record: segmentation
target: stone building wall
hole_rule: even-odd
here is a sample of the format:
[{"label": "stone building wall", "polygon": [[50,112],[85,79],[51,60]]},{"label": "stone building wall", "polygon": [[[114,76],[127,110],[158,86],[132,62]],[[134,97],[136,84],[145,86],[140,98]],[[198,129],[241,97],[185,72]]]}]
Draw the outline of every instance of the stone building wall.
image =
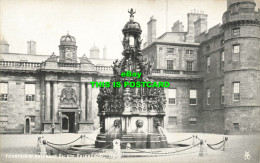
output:
[{"label": "stone building wall", "polygon": [[[1,109],[1,133],[24,133],[25,118],[28,117],[31,119],[31,133],[36,133],[40,131],[41,127],[40,106],[41,106],[40,97],[41,99],[40,88],[40,81],[38,76],[34,74],[16,73],[1,73],[0,78],[1,78],[1,82],[8,83],[8,101],[0,101]],[[25,83],[35,83],[35,101],[25,101]]]},{"label": "stone building wall", "polygon": [[[166,114],[164,118],[164,127],[167,131],[172,132],[193,132],[200,131],[202,126],[200,113],[202,97],[201,94],[201,81],[197,81],[183,80],[173,79],[169,80],[169,79],[164,80],[160,79],[156,79],[156,81],[166,81],[170,82],[170,86],[169,88],[165,88],[165,90],[167,101],[165,110]],[[190,105],[190,89],[196,89],[197,91],[197,104],[195,105]],[[175,104],[169,104],[169,89],[176,89],[176,100]],[[197,119],[196,120],[196,124],[193,124],[189,121],[193,118]],[[176,123],[172,122],[170,122],[170,118],[174,118],[175,117],[177,121]]]}]

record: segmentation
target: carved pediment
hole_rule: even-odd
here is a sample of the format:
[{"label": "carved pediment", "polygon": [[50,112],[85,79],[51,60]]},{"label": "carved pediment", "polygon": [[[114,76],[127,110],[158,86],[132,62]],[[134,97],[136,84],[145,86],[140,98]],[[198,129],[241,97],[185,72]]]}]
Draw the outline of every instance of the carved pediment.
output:
[{"label": "carved pediment", "polygon": [[58,62],[58,56],[56,56],[54,52],[51,54],[51,56],[45,61],[52,62]]}]

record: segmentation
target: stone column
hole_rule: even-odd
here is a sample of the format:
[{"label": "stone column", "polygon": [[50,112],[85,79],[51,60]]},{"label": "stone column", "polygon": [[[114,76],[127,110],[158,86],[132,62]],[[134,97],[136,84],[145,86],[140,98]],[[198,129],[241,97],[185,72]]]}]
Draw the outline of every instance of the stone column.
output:
[{"label": "stone column", "polygon": [[90,83],[88,83],[87,86],[87,118],[88,122],[90,120],[92,120],[92,87]]},{"label": "stone column", "polygon": [[129,122],[129,117],[127,115],[125,118],[125,131],[127,135],[129,132],[128,124]]},{"label": "stone column", "polygon": [[81,114],[80,119],[81,121],[85,121],[86,119],[86,113],[85,109],[86,105],[86,100],[85,87],[85,83],[82,82],[81,85],[81,104],[80,102],[81,110]]},{"label": "stone column", "polygon": [[46,101],[45,110],[45,119],[46,121],[50,121],[50,98],[51,94],[50,89],[50,82],[48,81],[46,81],[46,90],[45,103]]},{"label": "stone column", "polygon": [[57,81],[53,82],[53,97],[52,95],[53,101],[53,120],[54,122],[58,122],[58,117],[57,119],[58,115],[58,103],[57,88],[57,82],[55,82]]},{"label": "stone column", "polygon": [[148,133],[151,133],[152,131],[152,120],[150,116],[146,118],[148,118]]},{"label": "stone column", "polygon": [[130,116],[126,116],[125,119],[125,130],[126,134],[130,134],[132,131],[131,118]]}]

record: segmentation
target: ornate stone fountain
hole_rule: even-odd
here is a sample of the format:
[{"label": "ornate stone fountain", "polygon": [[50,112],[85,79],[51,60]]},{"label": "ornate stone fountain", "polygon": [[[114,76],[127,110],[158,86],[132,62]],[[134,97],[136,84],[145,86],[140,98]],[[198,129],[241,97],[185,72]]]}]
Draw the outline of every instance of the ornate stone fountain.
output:
[{"label": "ornate stone fountain", "polygon": [[[129,12],[130,14],[130,20],[127,22],[122,31],[124,36],[122,43],[124,48],[122,55],[124,56],[122,60],[116,60],[113,64],[113,76],[111,79],[110,83],[117,82],[121,82],[121,87],[117,87],[101,88],[97,100],[99,110],[98,115],[100,118],[100,124],[102,127],[99,134],[96,139],[95,146],[97,148],[104,147],[112,143],[113,139],[120,139],[121,143],[125,145],[129,143],[133,148],[163,148],[167,147],[167,141],[165,136],[161,129],[161,124],[163,127],[163,119],[165,115],[165,111],[164,110],[166,102],[165,92],[163,88],[143,87],[124,87],[124,82],[154,82],[148,77],[151,75],[152,65],[150,62],[145,62],[140,49],[142,41],[140,37],[142,31],[139,23],[134,21],[134,15],[135,13],[132,8]],[[128,77],[122,77],[121,73],[126,71],[137,72],[141,72],[142,74],[140,78]]]}]

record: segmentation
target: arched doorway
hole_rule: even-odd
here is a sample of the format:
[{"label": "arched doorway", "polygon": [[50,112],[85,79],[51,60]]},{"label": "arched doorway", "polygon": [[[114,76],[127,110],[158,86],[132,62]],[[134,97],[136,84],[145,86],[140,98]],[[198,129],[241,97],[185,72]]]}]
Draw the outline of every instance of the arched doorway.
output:
[{"label": "arched doorway", "polygon": [[31,134],[31,118],[30,117],[26,117],[25,119],[24,126],[24,134]]},{"label": "arched doorway", "polygon": [[62,115],[62,132],[69,132],[69,117],[66,115]]},{"label": "arched doorway", "polygon": [[61,124],[62,132],[65,133],[74,133],[75,131],[75,122],[76,118],[75,116],[75,112],[62,112],[61,120]]}]

